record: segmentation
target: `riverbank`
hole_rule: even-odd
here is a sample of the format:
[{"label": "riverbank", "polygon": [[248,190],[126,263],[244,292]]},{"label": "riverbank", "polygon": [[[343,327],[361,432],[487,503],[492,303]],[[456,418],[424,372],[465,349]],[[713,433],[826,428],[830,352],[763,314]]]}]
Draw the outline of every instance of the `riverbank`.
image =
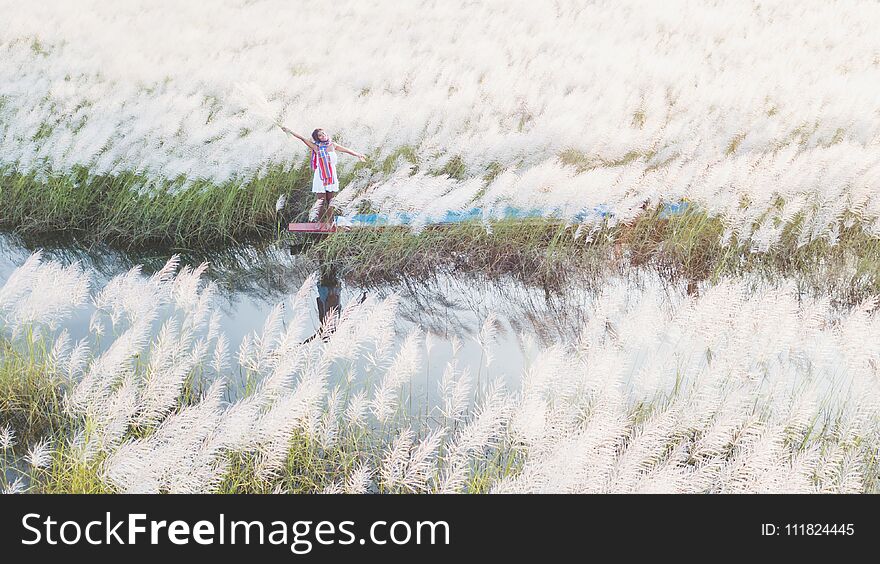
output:
[{"label": "riverbank", "polygon": [[[154,193],[126,201],[136,177],[95,180],[88,190],[76,189],[71,177],[62,180],[42,198],[36,193],[39,185],[30,177],[4,177],[2,199],[14,201],[0,215],[0,226],[12,230],[28,249],[63,246],[87,248],[87,253],[125,251],[141,260],[174,252],[208,260],[270,246],[289,247],[358,286],[409,278],[429,278],[437,272],[469,273],[490,277],[507,276],[557,292],[576,273],[597,276],[622,272],[633,267],[654,270],[671,280],[683,280],[693,286],[722,277],[747,274],[798,279],[806,291],[826,294],[838,303],[853,304],[880,292],[880,238],[863,228],[858,216],[847,214],[830,227],[835,237],[805,237],[804,217],[798,214],[779,226],[779,235],[772,244],[763,245],[753,236],[741,238],[727,228],[722,217],[712,216],[693,204],[671,215],[663,204],[648,209],[630,221],[617,223],[610,216],[593,224],[570,224],[555,218],[506,219],[423,226],[419,231],[405,227],[354,228],[323,236],[299,237],[281,230],[288,217],[302,218],[313,198],[303,180],[306,170],[279,170],[245,188],[213,187]],[[291,183],[296,187],[280,214],[268,203],[279,194],[289,194]],[[754,224],[767,223],[763,215]]]},{"label": "riverbank", "polygon": [[282,194],[294,204],[308,205],[303,199],[309,196],[311,173],[304,164],[298,167],[273,167],[264,175],[247,181],[218,184],[183,179],[157,182],[135,172],[107,175],[91,175],[86,168],[79,168],[68,174],[52,174],[40,179],[36,174],[3,173],[0,177],[0,229],[33,239],[58,236],[71,237],[86,243],[102,242],[125,250],[161,246],[202,250],[269,239],[277,237],[279,224],[275,205]]},{"label": "riverbank", "polygon": [[836,241],[820,238],[804,241],[802,235],[803,217],[795,217],[782,231],[778,242],[766,249],[757,249],[754,239],[739,240],[735,234],[726,234],[723,218],[710,216],[693,206],[676,215],[666,214],[660,206],[646,211],[629,223],[603,222],[592,227],[569,225],[554,219],[504,220],[484,224],[476,222],[426,228],[418,233],[405,228],[361,229],[335,232],[301,248],[303,252],[325,265],[331,265],[348,278],[361,284],[374,280],[398,280],[405,276],[428,277],[435,271],[478,273],[489,277],[512,276],[526,283],[557,290],[565,288],[573,274],[619,274],[631,268],[654,270],[670,280],[683,280],[694,288],[702,282],[714,282],[725,276],[759,275],[769,279],[785,277],[797,279],[806,292],[827,295],[840,304],[854,304],[880,292],[880,238],[864,231],[852,216],[840,219]]}]

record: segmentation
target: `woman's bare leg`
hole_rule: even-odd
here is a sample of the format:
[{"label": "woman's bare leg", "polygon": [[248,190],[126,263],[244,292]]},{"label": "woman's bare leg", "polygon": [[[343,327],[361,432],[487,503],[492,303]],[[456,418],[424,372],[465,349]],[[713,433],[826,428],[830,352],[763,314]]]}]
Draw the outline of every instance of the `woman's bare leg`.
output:
[{"label": "woman's bare leg", "polygon": [[322,222],[331,222],[333,218],[332,214],[331,203],[333,193],[329,192],[324,192],[323,197],[323,201]]},{"label": "woman's bare leg", "polygon": [[317,205],[316,216],[318,222],[323,221],[323,217],[325,205],[324,199],[322,194],[318,193],[317,196],[317,202],[316,200]]}]

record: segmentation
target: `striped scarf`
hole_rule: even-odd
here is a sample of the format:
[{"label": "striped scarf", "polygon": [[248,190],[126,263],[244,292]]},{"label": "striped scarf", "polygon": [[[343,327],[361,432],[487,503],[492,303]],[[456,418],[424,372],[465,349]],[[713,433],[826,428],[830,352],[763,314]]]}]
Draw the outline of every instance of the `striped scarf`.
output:
[{"label": "striped scarf", "polygon": [[312,151],[312,155],[311,166],[313,170],[318,170],[323,184],[325,186],[333,184],[335,179],[335,172],[330,155],[331,140],[326,142],[320,142],[316,143],[317,149]]}]

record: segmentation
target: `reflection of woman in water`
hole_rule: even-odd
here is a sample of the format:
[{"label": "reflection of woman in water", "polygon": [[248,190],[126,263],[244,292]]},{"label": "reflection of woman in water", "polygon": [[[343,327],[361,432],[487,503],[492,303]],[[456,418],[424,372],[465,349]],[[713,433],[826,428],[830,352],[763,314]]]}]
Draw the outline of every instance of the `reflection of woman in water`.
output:
[{"label": "reflection of woman in water", "polygon": [[[341,306],[341,285],[334,267],[320,269],[321,275],[317,285],[318,295],[316,299],[320,327],[317,332],[304,342],[308,342],[321,335],[325,341],[335,330]],[[366,291],[359,297],[358,304],[366,300]]]},{"label": "reflection of woman in water", "polygon": [[337,172],[337,151],[354,156],[361,161],[366,161],[366,156],[332,141],[328,134],[322,129],[314,129],[310,140],[282,126],[282,130],[294,136],[308,146],[311,151],[311,167],[314,171],[312,187],[312,192],[323,196],[323,216],[330,219],[330,203],[334,194],[339,191],[339,180]]},{"label": "reflection of woman in water", "polygon": [[336,273],[334,268],[323,270],[317,286],[318,293],[317,304],[319,320],[322,327],[329,325],[325,330],[332,333],[332,325],[335,325],[335,317],[339,314],[340,300],[340,287]]}]

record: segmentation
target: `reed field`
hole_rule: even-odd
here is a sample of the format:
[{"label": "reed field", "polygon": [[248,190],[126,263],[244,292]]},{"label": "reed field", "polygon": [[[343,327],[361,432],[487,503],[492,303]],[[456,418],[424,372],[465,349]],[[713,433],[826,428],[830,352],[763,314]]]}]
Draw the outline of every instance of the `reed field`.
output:
[{"label": "reed field", "polygon": [[[650,277],[639,284],[622,279],[610,281],[590,305],[592,315],[572,346],[543,348],[525,369],[519,389],[509,390],[493,372],[494,320],[487,319],[477,338],[484,351],[479,366],[450,360],[432,403],[408,410],[407,383],[419,374],[429,339],[414,331],[397,347],[392,340],[395,297],[349,304],[319,339],[303,341],[303,309],[315,281],[309,279],[291,301],[274,308],[264,327],[233,347],[218,328],[213,310],[214,285],[201,282],[202,268],[177,270],[176,259],[150,278],[133,269],[98,289],[90,288],[89,275],[76,265],[65,267],[34,254],[0,289],[4,326],[0,405],[0,445],[9,459],[3,472],[6,491],[159,492],[859,492],[877,489],[878,341],[864,338],[878,329],[875,298],[847,311],[835,310],[826,299],[801,299],[791,286],[767,287],[728,279],[711,286],[698,299]],[[65,321],[88,302],[94,306],[90,338],[74,342],[64,328]],[[229,371],[234,354],[243,375]]]},{"label": "reed field", "polygon": [[[345,186],[338,205],[412,211],[427,219],[448,210],[481,207],[488,218],[503,207],[538,208],[566,219],[603,205],[624,223],[663,201],[688,201],[723,223],[720,242],[750,240],[757,253],[773,248],[797,218],[797,243],[821,239],[836,243],[846,215],[874,237],[880,233],[877,158],[880,104],[873,92],[880,77],[880,10],[874,2],[705,2],[684,0],[661,5],[639,2],[419,2],[402,9],[394,2],[340,2],[325,10],[309,10],[296,2],[226,0],[206,13],[198,2],[92,1],[0,4],[7,19],[0,40],[0,158],[4,228],[25,231],[72,229],[137,241],[145,230],[176,243],[238,239],[273,230],[272,206],[286,189],[295,194],[306,150],[271,124],[273,119],[306,133],[319,126],[370,156],[368,163],[341,160]],[[173,37],[176,41],[155,41],[156,33]]]},{"label": "reed field", "polygon": [[[880,312],[880,5],[869,0],[784,2],[677,0],[671,2],[550,0],[433,1],[341,0],[327,6],[280,0],[154,1],[132,0],[0,1],[0,440],[0,489],[8,493],[644,493],[875,493],[880,485]],[[484,307],[476,326],[459,331],[403,310],[400,291],[453,278],[462,283],[512,281],[529,294],[515,325],[523,359],[513,375],[501,362],[499,306]],[[343,229],[322,237],[298,238],[285,231],[286,222],[315,219],[308,150],[278,126],[306,135],[320,127],[367,159],[339,155],[340,193],[332,201],[341,222],[363,214],[406,219],[405,225]],[[578,314],[542,335],[538,320],[569,293]],[[246,306],[261,312],[261,328],[230,339]],[[281,262],[292,253],[315,271],[302,283]],[[317,300],[345,297],[322,322],[312,319]],[[439,341],[445,349],[439,376],[431,363]],[[447,313],[453,300],[438,294],[428,298]],[[441,225],[450,214],[468,214],[469,221]],[[261,305],[235,303],[244,294]]]}]

